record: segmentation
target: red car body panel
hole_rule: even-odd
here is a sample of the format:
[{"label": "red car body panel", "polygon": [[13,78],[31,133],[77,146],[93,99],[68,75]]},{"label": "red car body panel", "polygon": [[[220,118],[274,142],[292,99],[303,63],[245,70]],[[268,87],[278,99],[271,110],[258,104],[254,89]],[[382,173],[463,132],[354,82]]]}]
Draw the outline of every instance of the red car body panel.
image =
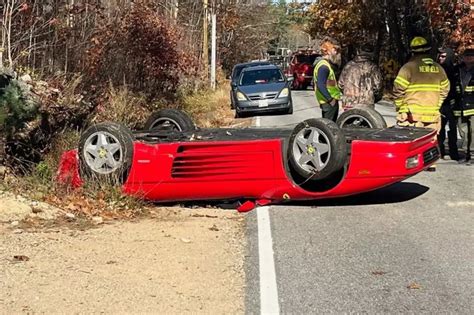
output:
[{"label": "red car body panel", "polygon": [[[354,140],[350,142],[350,156],[341,181],[323,191],[308,190],[295,183],[287,168],[285,142],[282,138],[270,139],[231,141],[212,141],[149,143],[135,140],[133,162],[128,177],[123,186],[124,193],[155,201],[213,200],[232,199],[266,199],[276,202],[290,199],[295,200],[306,200],[347,196],[372,190],[401,181],[423,170],[436,161],[437,156],[425,163],[422,155],[437,148],[434,131],[416,139],[407,141],[390,141]],[[81,184],[77,164],[77,151],[68,151],[63,156],[59,172],[59,179],[63,182],[67,180],[76,187]],[[410,169],[405,168],[407,159],[416,156],[420,165]]]}]

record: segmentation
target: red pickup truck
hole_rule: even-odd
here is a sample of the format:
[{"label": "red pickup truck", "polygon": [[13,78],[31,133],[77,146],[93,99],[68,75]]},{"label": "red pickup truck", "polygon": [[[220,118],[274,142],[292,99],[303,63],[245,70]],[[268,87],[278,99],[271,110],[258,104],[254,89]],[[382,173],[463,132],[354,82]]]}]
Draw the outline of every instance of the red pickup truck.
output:
[{"label": "red pickup truck", "polygon": [[311,50],[306,50],[302,51],[297,51],[293,53],[291,58],[290,65],[287,75],[293,78],[293,82],[292,87],[294,90],[305,89],[312,84],[313,74],[313,65],[315,60],[319,55],[315,52]]}]

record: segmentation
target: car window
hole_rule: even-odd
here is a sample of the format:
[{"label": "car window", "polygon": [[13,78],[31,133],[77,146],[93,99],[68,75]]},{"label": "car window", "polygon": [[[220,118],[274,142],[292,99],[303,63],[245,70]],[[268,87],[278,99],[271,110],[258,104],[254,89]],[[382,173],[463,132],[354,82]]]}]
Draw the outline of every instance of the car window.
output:
[{"label": "car window", "polygon": [[232,81],[235,82],[237,81],[242,71],[245,67],[246,66],[242,65],[240,66],[236,66],[234,69],[232,76]]},{"label": "car window", "polygon": [[302,63],[313,64],[317,56],[318,55],[298,55],[297,57],[296,55],[297,61],[297,63]]},{"label": "car window", "polygon": [[265,84],[271,83],[284,82],[285,80],[280,70],[278,69],[266,69],[262,70],[255,70],[247,71],[243,72],[241,77],[240,84],[242,86],[248,85]]},{"label": "car window", "polygon": [[257,63],[239,65],[235,66],[233,71],[232,74],[232,80],[233,82],[237,82],[243,69],[254,66],[267,65],[271,64],[268,62],[255,62]]}]

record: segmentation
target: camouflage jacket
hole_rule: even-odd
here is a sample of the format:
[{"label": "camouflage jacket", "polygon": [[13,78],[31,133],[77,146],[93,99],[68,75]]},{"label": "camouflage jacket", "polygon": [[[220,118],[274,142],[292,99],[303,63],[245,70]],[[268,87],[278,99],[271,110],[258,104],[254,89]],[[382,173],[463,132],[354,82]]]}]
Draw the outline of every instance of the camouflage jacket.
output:
[{"label": "camouflage jacket", "polygon": [[345,108],[359,106],[372,106],[381,99],[383,87],[382,76],[381,72],[378,66],[371,61],[367,56],[360,55],[356,57],[343,68],[339,81],[339,87],[343,90],[342,105]]}]

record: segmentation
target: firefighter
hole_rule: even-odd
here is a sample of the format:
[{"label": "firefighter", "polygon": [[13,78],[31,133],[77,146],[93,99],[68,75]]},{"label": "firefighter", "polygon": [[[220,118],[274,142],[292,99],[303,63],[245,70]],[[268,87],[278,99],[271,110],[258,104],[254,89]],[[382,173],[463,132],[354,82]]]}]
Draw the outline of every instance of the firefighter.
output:
[{"label": "firefighter", "polygon": [[448,96],[443,103],[440,111],[441,113],[441,120],[440,131],[438,137],[438,143],[439,145],[441,158],[445,159],[446,152],[444,142],[446,138],[446,125],[448,125],[449,129],[447,133],[448,137],[449,155],[452,160],[459,160],[459,157],[457,143],[457,119],[454,114],[453,109],[455,107],[456,99],[455,84],[458,80],[459,69],[457,64],[455,64],[455,54],[453,50],[449,48],[440,48],[438,56],[438,61],[444,69],[450,81],[450,90]]},{"label": "firefighter", "polygon": [[428,54],[431,48],[427,40],[422,37],[414,37],[410,44],[412,55],[411,59],[401,68],[395,80],[393,91],[397,113],[397,124],[401,126],[412,126],[430,128],[439,131],[440,123],[440,108],[447,96],[450,88],[450,83],[442,66],[435,62]]},{"label": "firefighter", "polygon": [[341,60],[340,46],[334,41],[330,39],[325,39],[320,46],[322,57],[316,59],[314,65],[314,74],[313,72],[314,87],[317,101],[322,109],[322,117],[336,122],[339,109],[338,101],[341,96],[341,92],[337,84],[336,72],[336,68],[340,66]]},{"label": "firefighter", "polygon": [[472,48],[466,49],[462,56],[463,58],[463,62],[460,67],[459,72],[459,78],[456,84],[456,93],[457,99],[456,106],[453,113],[458,117],[458,127],[462,140],[462,149],[464,149],[466,153],[465,160],[460,162],[466,162],[467,166],[471,164],[471,159],[472,141],[474,137],[474,47]]},{"label": "firefighter", "polygon": [[374,62],[375,55],[373,46],[369,44],[365,44],[357,49],[357,54],[354,59],[345,65],[339,79],[339,86],[343,93],[341,100],[342,108],[346,110],[356,107],[368,107],[373,108],[375,107],[375,103],[381,100],[383,95],[383,85],[382,74],[379,68]]}]

